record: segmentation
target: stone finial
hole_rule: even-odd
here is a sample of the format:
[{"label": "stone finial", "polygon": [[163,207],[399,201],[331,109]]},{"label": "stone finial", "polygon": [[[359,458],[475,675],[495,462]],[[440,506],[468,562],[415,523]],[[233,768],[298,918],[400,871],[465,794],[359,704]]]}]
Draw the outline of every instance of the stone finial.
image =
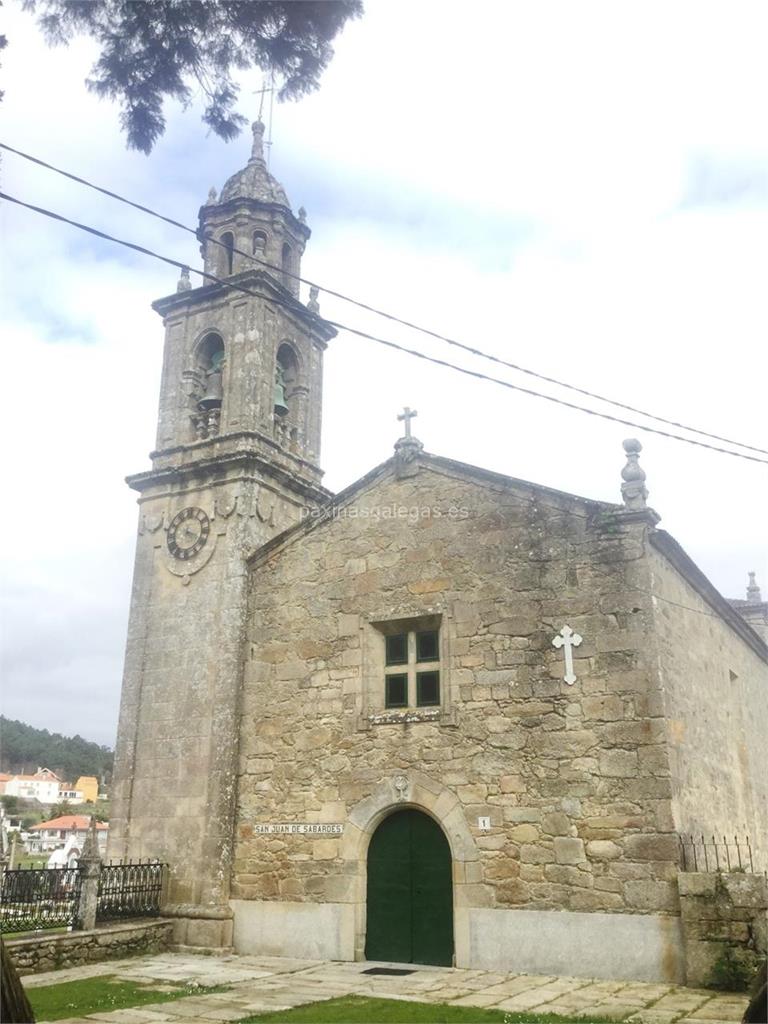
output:
[{"label": "stone finial", "polygon": [[96,818],[92,814],[87,836],[78,863],[81,880],[81,889],[76,914],[76,925],[79,929],[92,930],[95,926],[98,898],[99,878],[101,870],[101,863],[98,847],[96,824]]},{"label": "stone finial", "polygon": [[208,193],[207,203],[210,205],[215,203],[217,199],[217,191],[215,187],[211,186]]},{"label": "stone finial", "polygon": [[747,602],[750,604],[761,604],[762,602],[761,590],[759,586],[756,582],[756,572],[748,572],[749,582],[747,588]]},{"label": "stone finial", "polygon": [[306,222],[307,213],[306,209],[301,205],[298,210],[298,219],[302,224]]},{"label": "stone finial", "polygon": [[320,309],[318,300],[319,290],[318,286],[313,285],[310,286],[309,299],[307,306],[308,310],[318,315]]},{"label": "stone finial", "polygon": [[88,831],[79,860],[82,861],[98,861],[100,857],[98,848],[97,829],[96,817],[92,815],[90,821]]},{"label": "stone finial", "polygon": [[260,161],[265,162],[263,147],[263,139],[265,127],[261,121],[257,120],[252,123],[253,142],[251,156],[249,162]]},{"label": "stone finial", "polygon": [[177,285],[177,292],[181,292],[191,290],[191,284],[189,272],[189,268],[183,267]]},{"label": "stone finial", "polygon": [[627,462],[621,473],[623,482],[621,486],[622,499],[626,508],[630,510],[643,510],[647,508],[646,500],[649,494],[645,485],[646,474],[640,466],[638,461],[642,446],[638,439],[627,439],[622,444],[627,456]]}]

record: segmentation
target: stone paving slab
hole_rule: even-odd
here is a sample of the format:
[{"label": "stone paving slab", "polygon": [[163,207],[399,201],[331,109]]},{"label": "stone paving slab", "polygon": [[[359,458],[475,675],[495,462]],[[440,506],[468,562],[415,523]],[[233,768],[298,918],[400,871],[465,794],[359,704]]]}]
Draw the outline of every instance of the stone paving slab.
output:
[{"label": "stone paving slab", "polygon": [[115,1024],[155,1024],[155,1022],[167,1022],[172,1018],[168,1014],[149,1011],[144,1007],[136,1007],[96,1013],[89,1016],[88,1020],[117,1022]]},{"label": "stone paving slab", "polygon": [[134,961],[126,960],[112,961],[73,968],[68,968],[31,975],[26,975],[21,979],[25,988],[32,988],[61,983],[73,980],[114,974],[120,972],[123,965],[136,963]]},{"label": "stone paving slab", "polygon": [[362,972],[373,967],[404,967],[399,964],[354,963],[228,955],[220,957],[168,953],[159,955],[92,965],[23,978],[26,987],[30,987],[113,974],[119,979],[166,989],[174,985],[228,986],[226,991],[214,993],[193,992],[176,1001],[102,1013],[60,1023],[67,1024],[94,1022],[130,1024],[226,1024],[255,1013],[279,1010],[349,994],[514,1011],[538,1011],[580,1016],[586,1022],[612,1016],[636,1024],[737,1024],[747,1003],[746,997],[671,985],[532,975],[441,967],[410,965],[408,975],[370,976]]},{"label": "stone paving slab", "polygon": [[659,1011],[651,1009],[649,1010],[643,1010],[629,1018],[630,1024],[672,1024],[679,1016],[678,1012],[668,1011]]},{"label": "stone paving slab", "polygon": [[688,1016],[699,1022],[709,1022],[724,1019],[738,1019],[743,1013],[746,1003],[746,998],[735,1000],[723,998],[716,998],[705,1004]]}]

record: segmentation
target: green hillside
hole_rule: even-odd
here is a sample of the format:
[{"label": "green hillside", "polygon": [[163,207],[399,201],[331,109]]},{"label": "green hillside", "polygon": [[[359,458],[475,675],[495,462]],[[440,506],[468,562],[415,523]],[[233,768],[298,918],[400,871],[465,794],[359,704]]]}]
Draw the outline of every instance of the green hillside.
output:
[{"label": "green hillside", "polygon": [[109,748],[87,740],[78,735],[68,737],[42,729],[37,729],[22,722],[0,716],[0,772],[33,772],[40,766],[50,768],[64,781],[74,783],[79,776],[96,776],[102,783],[110,782],[114,754]]}]

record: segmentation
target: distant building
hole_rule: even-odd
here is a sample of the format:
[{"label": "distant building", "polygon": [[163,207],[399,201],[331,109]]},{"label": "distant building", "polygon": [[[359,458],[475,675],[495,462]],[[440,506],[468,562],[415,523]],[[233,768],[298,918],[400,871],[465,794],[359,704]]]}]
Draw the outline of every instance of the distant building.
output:
[{"label": "distant building", "polygon": [[74,787],[81,795],[83,801],[95,803],[99,795],[99,783],[97,778],[93,776],[80,776],[77,780]]},{"label": "distant building", "polygon": [[35,799],[43,803],[55,803],[59,801],[62,781],[54,772],[47,768],[39,767],[33,775],[16,774],[10,777],[5,785],[5,793],[27,799]]},{"label": "distant building", "polygon": [[99,783],[97,778],[92,776],[80,776],[74,785],[63,781],[52,770],[40,766],[34,775],[17,774],[13,775],[0,775],[0,792],[28,799],[35,799],[42,803],[55,803],[66,801],[72,804],[81,804],[88,801],[95,802],[98,798]]},{"label": "distant building", "polygon": [[[28,849],[30,853],[48,852],[63,846],[78,846],[81,851],[91,822],[90,815],[65,815],[30,827],[30,838],[28,842]],[[102,856],[106,851],[109,827],[107,823],[97,822],[96,828],[99,851]]]}]

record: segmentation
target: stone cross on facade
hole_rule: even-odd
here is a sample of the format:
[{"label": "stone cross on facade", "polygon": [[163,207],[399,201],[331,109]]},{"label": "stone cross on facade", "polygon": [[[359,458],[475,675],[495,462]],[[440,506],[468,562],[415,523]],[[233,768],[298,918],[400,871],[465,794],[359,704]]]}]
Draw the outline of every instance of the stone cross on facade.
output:
[{"label": "stone cross on facade", "polygon": [[574,672],[573,657],[573,647],[577,647],[581,644],[583,639],[579,634],[574,632],[568,625],[564,625],[557,636],[552,641],[552,645],[559,649],[564,647],[565,666],[565,670],[564,680],[566,684],[571,685],[575,683],[577,678]]},{"label": "stone cross on facade", "polygon": [[416,410],[412,410],[408,407],[404,407],[403,413],[398,415],[398,421],[405,421],[405,437],[408,438],[412,437],[411,430],[411,420],[419,414]]}]

